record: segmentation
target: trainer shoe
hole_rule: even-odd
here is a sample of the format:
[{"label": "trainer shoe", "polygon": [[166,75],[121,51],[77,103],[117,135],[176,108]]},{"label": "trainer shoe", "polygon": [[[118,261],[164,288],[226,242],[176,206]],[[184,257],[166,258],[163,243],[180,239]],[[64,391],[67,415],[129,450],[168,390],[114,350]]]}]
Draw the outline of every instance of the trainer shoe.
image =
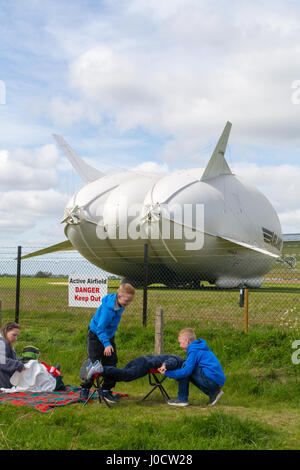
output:
[{"label": "trainer shoe", "polygon": [[93,363],[90,367],[88,365],[87,370],[87,380],[89,380],[93,375],[97,374],[101,374],[103,371],[103,367],[100,363],[98,359],[97,361]]},{"label": "trainer shoe", "polygon": [[212,406],[216,404],[222,396],[225,393],[221,390],[217,391],[211,398],[210,396],[210,400],[207,404],[208,406]]},{"label": "trainer shoe", "polygon": [[116,393],[115,395],[109,390],[107,390],[102,392],[102,395],[108,402],[113,403],[118,403],[119,401],[118,395]]},{"label": "trainer shoe", "polygon": [[80,378],[83,371],[84,369],[84,377],[81,378],[87,379],[87,375],[93,364],[91,360],[89,359],[87,359],[83,364],[80,370]]},{"label": "trainer shoe", "polygon": [[172,406],[177,406],[184,407],[189,405],[189,403],[187,402],[181,401],[181,400],[177,398],[173,398],[175,399],[168,400],[167,403]]}]

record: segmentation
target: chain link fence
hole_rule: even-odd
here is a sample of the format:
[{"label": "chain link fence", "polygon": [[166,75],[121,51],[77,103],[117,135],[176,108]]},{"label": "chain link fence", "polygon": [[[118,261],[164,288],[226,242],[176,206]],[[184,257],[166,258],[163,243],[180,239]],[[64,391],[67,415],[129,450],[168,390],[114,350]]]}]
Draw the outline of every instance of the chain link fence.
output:
[{"label": "chain link fence", "polygon": [[[140,265],[137,269],[141,283],[137,287],[135,300],[126,310],[126,324],[153,326],[157,308],[163,308],[165,325],[172,323],[180,328],[187,326],[200,327],[204,325],[227,325],[240,329],[245,328],[245,321],[250,328],[268,325],[278,328],[296,328],[300,319],[300,242],[291,243],[285,246],[284,262],[275,262],[268,273],[264,275],[262,286],[258,288],[249,288],[246,292],[241,288],[217,288],[210,283],[211,279],[198,281],[193,275],[191,268],[177,275],[175,265],[163,266],[159,264],[145,264],[145,255],[141,253]],[[77,275],[96,276],[103,275],[108,276],[108,293],[115,293],[120,283],[120,278],[101,270],[73,251],[61,252],[22,260],[21,264],[18,297],[17,260],[17,247],[6,248],[2,247],[0,251],[0,319],[2,323],[17,319],[21,325],[29,324],[41,327],[49,321],[56,322],[58,329],[62,324],[71,326],[72,320],[87,326],[97,307],[93,308],[75,307],[69,306],[68,293],[68,277]],[[22,255],[35,251],[42,247],[27,247],[22,249]],[[159,283],[148,284],[156,277],[159,269]]]}]

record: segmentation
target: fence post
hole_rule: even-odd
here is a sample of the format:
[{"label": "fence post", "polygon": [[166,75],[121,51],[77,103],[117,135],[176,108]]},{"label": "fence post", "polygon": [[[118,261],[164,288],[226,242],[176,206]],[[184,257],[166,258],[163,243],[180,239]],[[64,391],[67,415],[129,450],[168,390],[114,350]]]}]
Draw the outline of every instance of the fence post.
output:
[{"label": "fence post", "polygon": [[144,278],[143,297],[143,326],[147,326],[147,296],[148,276],[148,244],[144,244]]},{"label": "fence post", "polygon": [[155,320],[155,355],[159,355],[164,353],[163,340],[164,319],[163,316],[163,309],[159,307],[159,308],[156,309]]},{"label": "fence post", "polygon": [[21,267],[21,246],[18,246],[17,268],[16,287],[16,294],[15,313],[15,322],[18,323],[19,321],[19,315],[20,295],[20,287]]},{"label": "fence post", "polygon": [[0,298],[0,329],[2,326],[2,301]]},{"label": "fence post", "polygon": [[247,333],[248,333],[248,290],[249,289],[245,288],[244,293],[244,332]]}]

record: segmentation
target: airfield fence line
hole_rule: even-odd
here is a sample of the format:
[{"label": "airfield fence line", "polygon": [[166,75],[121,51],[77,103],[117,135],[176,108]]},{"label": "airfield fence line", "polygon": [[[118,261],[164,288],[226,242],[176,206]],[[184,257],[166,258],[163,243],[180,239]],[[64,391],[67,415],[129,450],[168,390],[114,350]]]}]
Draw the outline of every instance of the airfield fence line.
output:
[{"label": "airfield fence line", "polygon": [[[293,263],[275,262],[272,268],[264,277],[262,288],[249,288],[246,292],[247,313],[245,307],[245,290],[238,288],[218,289],[207,281],[196,282],[193,278],[188,282],[190,272],[186,274],[184,282],[177,282],[170,268],[165,268],[160,272],[161,282],[145,286],[159,266],[145,265],[145,255],[142,261],[142,284],[136,288],[136,299],[126,310],[126,323],[148,326],[154,326],[156,308],[162,308],[164,312],[164,321],[166,328],[169,323],[178,325],[178,329],[187,326],[200,327],[204,325],[229,325],[234,328],[245,329],[245,312],[247,316],[247,327],[251,328],[263,325],[270,325],[280,328],[297,328],[300,323],[300,262],[299,253],[288,252],[289,260],[293,256]],[[18,247],[0,248],[0,284],[1,322],[16,320],[21,323],[33,322],[40,326],[47,322],[47,318],[57,319],[58,326],[75,315],[82,320],[82,324],[88,324],[97,307],[93,308],[71,307],[68,302],[68,276],[82,275],[95,276],[100,274],[108,276],[108,293],[116,292],[121,279],[105,272],[90,263],[78,254],[71,251],[61,252],[23,260],[17,264]],[[42,247],[27,247],[22,249],[21,255],[32,252]]]}]

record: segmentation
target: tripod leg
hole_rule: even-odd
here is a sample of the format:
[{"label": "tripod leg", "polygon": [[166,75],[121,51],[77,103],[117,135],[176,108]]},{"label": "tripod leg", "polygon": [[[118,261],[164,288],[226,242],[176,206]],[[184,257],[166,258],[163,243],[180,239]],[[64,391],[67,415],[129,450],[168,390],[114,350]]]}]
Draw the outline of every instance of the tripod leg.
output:
[{"label": "tripod leg", "polygon": [[93,389],[95,390],[91,393],[90,393],[88,397],[84,403],[83,406],[85,406],[88,402],[94,395],[96,391],[96,389]]}]

